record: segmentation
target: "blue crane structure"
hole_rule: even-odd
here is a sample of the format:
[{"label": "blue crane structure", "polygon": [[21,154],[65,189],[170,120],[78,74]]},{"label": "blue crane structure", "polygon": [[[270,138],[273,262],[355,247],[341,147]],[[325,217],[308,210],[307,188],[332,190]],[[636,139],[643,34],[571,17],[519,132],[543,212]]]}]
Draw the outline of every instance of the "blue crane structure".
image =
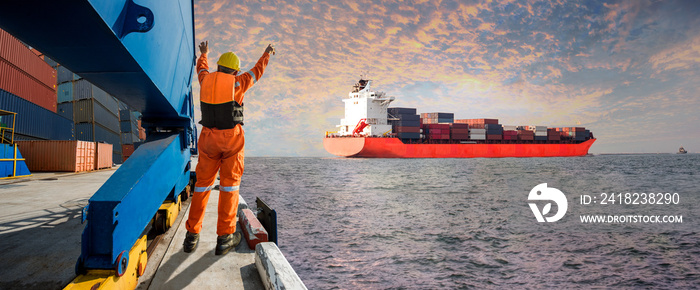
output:
[{"label": "blue crane structure", "polygon": [[131,0],[87,0],[53,1],[22,0],[18,1],[3,1],[0,5],[0,27],[59,63],[142,113],[142,123],[147,132],[147,139],[89,200],[87,211],[87,222],[82,235],[81,253],[76,268],[79,274],[95,269],[116,270],[117,276],[121,277],[129,264],[129,255],[132,248],[141,239],[147,226],[164,203],[178,204],[182,194],[192,181],[190,157],[196,153],[196,131],[192,90],[192,79],[195,57],[193,0],[138,0],[138,4]]}]

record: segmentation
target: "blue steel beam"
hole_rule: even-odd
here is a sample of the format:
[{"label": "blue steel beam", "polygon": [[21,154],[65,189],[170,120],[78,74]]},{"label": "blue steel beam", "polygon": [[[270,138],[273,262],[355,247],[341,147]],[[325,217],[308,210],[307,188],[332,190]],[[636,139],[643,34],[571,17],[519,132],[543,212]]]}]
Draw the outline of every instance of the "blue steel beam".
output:
[{"label": "blue steel beam", "polygon": [[177,197],[181,189],[185,187],[190,176],[189,157],[189,150],[183,150],[180,142],[182,133],[158,134],[151,136],[152,140],[142,145],[105,183],[90,200],[88,215],[88,225],[83,233],[82,254],[81,258],[85,268],[112,268],[117,257],[122,251],[128,251],[142,234],[144,229],[168,195]]},{"label": "blue steel beam", "polygon": [[195,149],[196,135],[194,123],[191,84],[195,58],[193,4],[192,0],[163,1],[159,0],[87,0],[53,1],[22,0],[0,2],[0,27],[84,78],[143,113],[143,124],[148,132],[148,138],[96,193],[89,201],[88,222],[82,236],[82,252],[77,265],[79,270],[119,268],[119,254],[128,253],[162,203],[167,199],[175,200],[188,183],[190,176],[190,158]]},{"label": "blue steel beam", "polygon": [[[72,71],[125,102],[145,115],[168,118],[179,116],[188,117],[184,107],[185,97],[190,90],[195,58],[193,13],[192,0],[167,1],[151,0],[134,2],[130,0],[99,1],[95,0],[49,1],[24,0],[20,1],[1,1],[0,6],[0,28],[4,29]],[[145,32],[131,29],[134,22],[138,23],[139,16],[144,16]]]}]

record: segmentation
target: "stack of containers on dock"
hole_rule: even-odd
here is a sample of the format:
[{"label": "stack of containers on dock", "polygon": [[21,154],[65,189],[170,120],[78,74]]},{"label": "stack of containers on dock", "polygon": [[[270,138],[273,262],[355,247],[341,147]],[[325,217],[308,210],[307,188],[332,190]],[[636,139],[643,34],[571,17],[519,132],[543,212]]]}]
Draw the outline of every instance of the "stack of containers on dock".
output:
[{"label": "stack of containers on dock", "polygon": [[[0,29],[0,109],[17,113],[14,122],[14,140],[75,140],[73,123],[60,117],[56,112],[56,70],[43,61],[41,53],[30,49],[20,41],[4,31]],[[0,122],[11,128],[13,121],[13,115],[0,116]],[[8,136],[11,132],[5,132]]]},{"label": "stack of containers on dock", "polygon": [[486,135],[486,139],[489,140],[502,140],[503,138],[503,129],[502,125],[498,124],[485,124]]},{"label": "stack of containers on dock", "polygon": [[112,96],[68,69],[45,56],[45,62],[55,67],[57,74],[58,87],[57,108],[58,114],[72,121],[75,125],[75,140],[107,143],[112,145],[112,161],[119,163],[121,159],[119,115],[118,101]]},{"label": "stack of containers on dock", "polygon": [[395,107],[387,109],[389,122],[392,126],[392,132],[396,134],[399,139],[410,139],[415,140],[420,139],[420,116],[416,114],[416,108],[405,108]]},{"label": "stack of containers on dock", "polygon": [[39,52],[34,52],[16,38],[4,31],[0,29],[0,88],[5,91],[46,109],[54,113],[56,112],[56,71],[46,63],[42,59]]},{"label": "stack of containers on dock", "polygon": [[452,113],[445,113],[436,112],[432,113],[423,113],[419,116],[422,120],[422,124],[430,124],[449,123],[453,123],[454,121],[454,114]]},{"label": "stack of containers on dock", "polygon": [[456,140],[461,141],[470,139],[469,138],[469,128],[468,124],[458,123],[452,123],[450,127],[450,137],[452,140]]},{"label": "stack of containers on dock", "polygon": [[447,123],[445,124],[427,123],[429,124],[422,124],[422,128],[425,135],[426,139],[431,140],[450,140],[450,130],[451,124]]},{"label": "stack of containers on dock", "polygon": [[528,126],[528,130],[533,131],[534,133],[534,140],[537,141],[547,141],[548,137],[548,130],[547,126],[536,126],[530,125],[532,126]]},{"label": "stack of containers on dock", "polygon": [[125,161],[132,155],[135,150],[134,143],[141,141],[139,134],[139,123],[140,113],[129,109],[123,109],[119,111],[121,132],[122,154],[122,160]]}]

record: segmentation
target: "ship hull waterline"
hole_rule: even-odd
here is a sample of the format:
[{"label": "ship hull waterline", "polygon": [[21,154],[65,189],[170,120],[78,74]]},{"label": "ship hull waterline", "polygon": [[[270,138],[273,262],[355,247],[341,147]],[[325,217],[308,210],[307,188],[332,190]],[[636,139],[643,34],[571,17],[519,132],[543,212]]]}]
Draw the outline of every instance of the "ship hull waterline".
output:
[{"label": "ship hull waterline", "polygon": [[592,139],[576,144],[469,144],[405,144],[397,138],[351,137],[342,137],[340,138],[324,138],[324,148],[330,153],[337,156],[346,157],[369,158],[494,158],[517,157],[571,157],[587,155],[589,149],[596,139]]}]

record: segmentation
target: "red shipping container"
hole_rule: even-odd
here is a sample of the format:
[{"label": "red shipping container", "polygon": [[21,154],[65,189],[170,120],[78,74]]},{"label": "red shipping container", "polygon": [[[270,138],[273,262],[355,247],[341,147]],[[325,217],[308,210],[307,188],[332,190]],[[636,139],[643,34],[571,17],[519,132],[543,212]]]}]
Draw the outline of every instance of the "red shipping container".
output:
[{"label": "red shipping container", "polygon": [[453,134],[468,134],[469,132],[469,130],[467,129],[454,129],[450,132]]},{"label": "red shipping container", "polygon": [[104,143],[96,142],[96,147],[95,154],[96,152],[95,161],[95,169],[111,168],[113,164],[113,159],[112,161],[113,153],[113,145],[108,143]]},{"label": "red shipping container", "polygon": [[449,129],[450,127],[450,125],[448,124],[426,124],[426,127],[430,129]]},{"label": "red shipping container", "polygon": [[0,58],[6,61],[18,69],[25,72],[36,81],[47,87],[55,88],[56,84],[56,71],[42,59],[39,57],[26,46],[17,39],[5,31],[0,29]]},{"label": "red shipping container", "polygon": [[469,128],[468,124],[457,123],[453,123],[451,124],[450,124],[452,129],[467,129]]},{"label": "red shipping container", "polygon": [[94,170],[95,158],[95,143],[83,141],[17,141],[18,147],[24,158],[29,170],[39,172],[43,171],[54,172],[81,172]]},{"label": "red shipping container", "polygon": [[[419,127],[409,126],[395,126],[394,133],[420,133],[420,129]],[[145,136],[145,132],[144,130],[144,134]]]},{"label": "red shipping container", "polygon": [[3,59],[0,59],[0,89],[4,90],[20,97],[55,113],[57,104],[57,97],[55,87],[53,88],[48,87],[32,78],[28,73],[20,70],[19,69]]},{"label": "red shipping container", "polygon": [[132,155],[135,149],[133,144],[123,144],[122,147],[122,155],[126,157]]},{"label": "red shipping container", "polygon": [[504,135],[503,138],[503,140],[517,140],[517,135]]},{"label": "red shipping container", "polygon": [[502,135],[488,134],[486,136],[487,141],[488,140],[502,140]]},{"label": "red shipping container", "polygon": [[534,139],[534,135],[519,135],[517,136],[518,140],[529,141],[535,140]]},{"label": "red shipping container", "polygon": [[451,137],[451,139],[458,140],[465,140],[469,139],[469,134],[453,134]]}]

